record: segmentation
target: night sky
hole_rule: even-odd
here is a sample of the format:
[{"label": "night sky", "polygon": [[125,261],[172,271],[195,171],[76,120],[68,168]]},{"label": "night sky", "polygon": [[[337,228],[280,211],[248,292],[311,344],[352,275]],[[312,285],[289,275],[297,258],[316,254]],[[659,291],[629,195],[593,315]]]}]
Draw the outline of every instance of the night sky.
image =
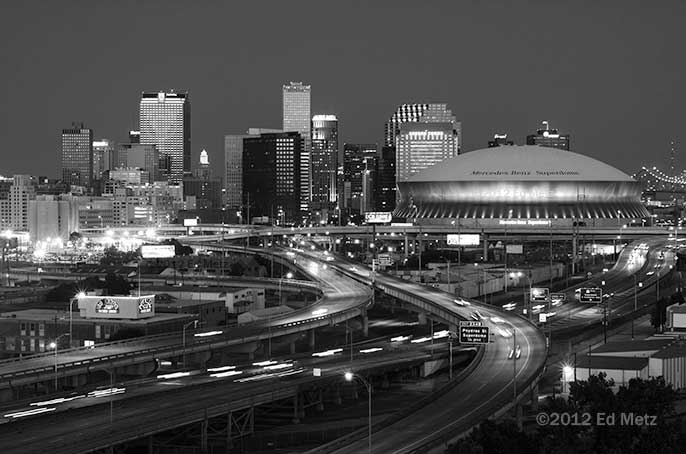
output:
[{"label": "night sky", "polygon": [[[340,121],[340,142],[382,142],[385,121],[401,102],[446,102],[463,125],[463,152],[484,147],[495,132],[507,132],[518,145],[545,120],[572,136],[572,150],[598,158],[632,174],[644,162],[666,167],[671,140],[677,141],[680,153],[686,152],[686,52],[686,2],[675,0],[652,2],[627,0],[447,1],[298,1],[124,0],[34,1],[3,1],[0,7],[0,33],[2,37],[2,156],[0,174],[27,173],[57,177],[60,169],[60,130],[79,120],[94,129],[95,137],[126,141],[128,130],[136,126],[139,93],[143,90],[175,89],[191,91],[193,165],[204,147],[213,163],[223,164],[223,134],[244,132],[248,127],[281,128],[281,84],[300,80],[312,85],[312,113],[336,114]],[[686,165],[686,156],[677,162]]]}]

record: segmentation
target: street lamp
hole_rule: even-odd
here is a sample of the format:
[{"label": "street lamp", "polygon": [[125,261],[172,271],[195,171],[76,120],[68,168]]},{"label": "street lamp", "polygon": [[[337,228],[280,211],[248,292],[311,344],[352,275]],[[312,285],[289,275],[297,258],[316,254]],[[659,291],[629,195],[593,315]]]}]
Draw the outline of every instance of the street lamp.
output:
[{"label": "street lamp", "polygon": [[634,281],[634,314],[632,314],[631,336],[632,340],[634,339],[634,321],[635,313],[637,310],[637,288],[641,287],[643,286],[642,282],[638,282],[638,286],[636,279],[637,279],[635,274],[633,275]]},{"label": "street lamp", "polygon": [[79,292],[76,296],[70,299],[69,308],[69,328],[70,346],[70,348],[73,343],[73,334],[72,336],[73,318],[72,306],[74,302],[74,301],[78,301],[79,298],[82,298],[86,296],[85,292]]},{"label": "street lamp", "polygon": [[368,395],[368,453],[371,454],[372,452],[372,387],[370,383],[362,376],[349,371],[344,373],[345,381],[351,382],[355,379],[358,379],[365,387],[367,391]]},{"label": "street lamp", "polygon": [[186,333],[186,328],[190,326],[190,325],[194,325],[194,328],[197,328],[198,324],[198,320],[193,320],[183,326],[182,333],[183,341],[182,339],[183,351],[183,355],[182,357],[184,365],[185,368],[186,350],[186,338],[185,331]]},{"label": "street lamp", "polygon": [[55,340],[49,344],[49,348],[54,349],[54,382],[55,392],[57,391],[58,385],[58,374],[57,376],[58,366],[57,359],[59,339],[65,336],[69,336],[69,333],[64,333],[55,338]]}]

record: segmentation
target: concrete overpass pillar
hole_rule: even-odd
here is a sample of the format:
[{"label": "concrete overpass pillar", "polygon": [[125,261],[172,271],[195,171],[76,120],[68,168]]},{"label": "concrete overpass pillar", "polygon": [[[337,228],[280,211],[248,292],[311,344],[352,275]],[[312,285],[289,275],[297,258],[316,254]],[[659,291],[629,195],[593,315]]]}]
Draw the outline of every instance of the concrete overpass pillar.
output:
[{"label": "concrete overpass pillar", "polygon": [[483,236],[483,260],[486,261],[488,260],[488,237],[485,233]]},{"label": "concrete overpass pillar", "polygon": [[367,311],[365,310],[362,315],[362,323],[363,333],[364,337],[368,337],[369,333],[369,329],[368,316]]},{"label": "concrete overpass pillar", "polygon": [[319,388],[318,393],[317,411],[324,411],[324,403],[323,392],[322,388]]},{"label": "concrete overpass pillar", "polygon": [[335,389],[334,390],[334,396],[333,396],[335,404],[337,405],[341,405],[342,403],[342,401],[340,389],[340,385],[336,385]]},{"label": "concrete overpass pillar", "polygon": [[408,236],[405,232],[404,237],[404,258],[407,259],[409,255],[409,241]]},{"label": "concrete overpass pillar", "polygon": [[426,325],[427,323],[427,314],[424,312],[419,312],[418,315],[418,324],[421,325]]},{"label": "concrete overpass pillar", "polygon": [[537,384],[533,386],[532,386],[530,395],[531,405],[531,409],[534,413],[538,411],[538,401],[539,393],[538,384]]},{"label": "concrete overpass pillar", "polygon": [[299,412],[299,404],[300,398],[299,400],[299,396],[296,392],[296,394],[293,398],[293,418],[292,420],[293,424],[298,424],[300,423]]},{"label": "concrete overpass pillar", "polygon": [[314,349],[315,347],[315,330],[314,328],[310,330],[309,335],[309,345],[310,349]]}]

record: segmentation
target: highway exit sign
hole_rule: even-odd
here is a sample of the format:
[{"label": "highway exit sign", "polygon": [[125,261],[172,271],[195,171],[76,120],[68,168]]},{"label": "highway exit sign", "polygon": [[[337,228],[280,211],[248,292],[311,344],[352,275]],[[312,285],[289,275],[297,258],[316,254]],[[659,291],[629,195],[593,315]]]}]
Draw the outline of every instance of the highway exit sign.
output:
[{"label": "highway exit sign", "polygon": [[459,342],[462,344],[486,344],[490,342],[490,332],[489,327],[480,325],[470,325],[461,323],[459,327]]}]

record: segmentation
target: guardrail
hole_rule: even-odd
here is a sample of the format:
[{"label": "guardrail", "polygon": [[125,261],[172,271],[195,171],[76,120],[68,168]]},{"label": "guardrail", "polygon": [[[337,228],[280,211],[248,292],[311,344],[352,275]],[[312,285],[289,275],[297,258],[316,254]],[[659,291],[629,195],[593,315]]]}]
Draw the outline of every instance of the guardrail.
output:
[{"label": "guardrail", "polygon": [[[408,407],[406,407],[382,420],[372,423],[372,433],[377,432],[407,417],[444,395],[464,380],[480,363],[483,358],[485,348],[479,347],[470,364],[451,381],[437,390],[424,397]],[[332,452],[357,440],[365,438],[369,429],[365,426],[339,438],[313,449],[306,451],[306,454],[320,454]]]}]

